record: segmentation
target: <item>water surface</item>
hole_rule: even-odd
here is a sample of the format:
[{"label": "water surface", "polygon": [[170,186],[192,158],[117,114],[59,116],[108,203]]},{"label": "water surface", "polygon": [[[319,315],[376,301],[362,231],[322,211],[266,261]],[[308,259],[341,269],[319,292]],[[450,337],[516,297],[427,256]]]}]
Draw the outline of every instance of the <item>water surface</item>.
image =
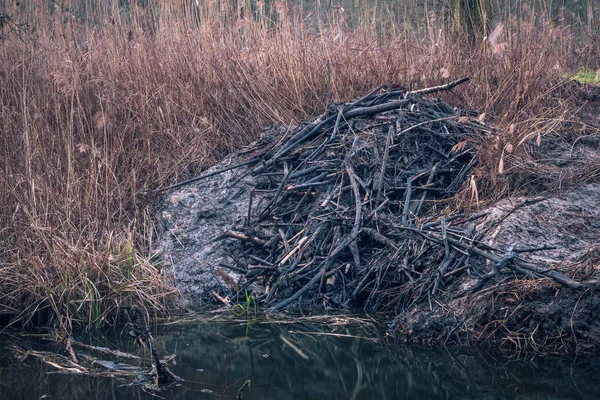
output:
[{"label": "water surface", "polygon": [[[600,384],[596,374],[600,369],[600,356],[568,357],[520,355],[508,352],[496,352],[459,349],[437,349],[392,345],[372,327],[364,324],[348,324],[342,319],[327,321],[311,320],[295,323],[284,321],[246,323],[242,321],[176,323],[155,329],[153,334],[157,348],[162,355],[175,354],[176,365],[170,367],[183,381],[153,395],[143,390],[141,385],[130,385],[132,381],[59,373],[51,366],[29,357],[22,362],[16,361],[7,348],[14,345],[24,348],[52,350],[65,355],[64,346],[29,338],[0,336],[0,345],[6,355],[0,359],[0,399],[136,399],[235,399],[238,389],[246,379],[251,379],[251,391],[243,391],[243,399],[538,399],[600,399]],[[134,353],[143,356],[145,352],[118,328],[101,335],[78,337],[86,343]],[[94,355],[110,359],[106,355]]]}]

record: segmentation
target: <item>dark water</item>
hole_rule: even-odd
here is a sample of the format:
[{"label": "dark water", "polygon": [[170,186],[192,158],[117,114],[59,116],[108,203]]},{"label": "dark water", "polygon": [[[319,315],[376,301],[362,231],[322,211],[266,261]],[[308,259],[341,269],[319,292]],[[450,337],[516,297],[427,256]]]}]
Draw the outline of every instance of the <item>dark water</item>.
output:
[{"label": "dark water", "polygon": [[[64,354],[64,347],[45,344],[30,338],[0,337],[0,347],[4,349],[0,364],[0,399],[149,399],[156,398],[179,399],[235,399],[238,389],[247,378],[251,380],[251,390],[243,393],[243,399],[535,399],[600,399],[600,356],[571,357],[518,355],[510,353],[449,349],[434,349],[388,345],[384,336],[375,341],[359,337],[376,334],[373,329],[329,322],[308,321],[300,323],[256,323],[249,325],[242,322],[191,322],[164,327],[154,332],[156,346],[162,355],[175,354],[177,363],[170,370],[186,380],[152,396],[139,386],[126,386],[132,381],[57,373],[55,368],[28,357],[24,362],[16,361],[7,347],[15,344],[23,348],[45,348]],[[78,339],[88,343],[143,354],[129,338],[117,330],[103,335]],[[348,336],[318,335],[319,332]]]}]

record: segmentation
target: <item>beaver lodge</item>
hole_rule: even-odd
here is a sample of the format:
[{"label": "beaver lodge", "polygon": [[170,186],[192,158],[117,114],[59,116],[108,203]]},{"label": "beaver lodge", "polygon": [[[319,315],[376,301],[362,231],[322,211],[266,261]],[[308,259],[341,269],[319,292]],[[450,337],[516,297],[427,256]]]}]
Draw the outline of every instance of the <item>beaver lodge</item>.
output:
[{"label": "beaver lodge", "polygon": [[[175,190],[167,196],[161,217],[164,227],[159,247],[166,263],[191,305],[217,301],[228,307],[250,299],[270,313],[292,308],[303,310],[362,310],[392,314],[391,332],[408,341],[455,343],[496,343],[531,347],[599,344],[597,268],[593,267],[591,252],[600,231],[597,206],[600,189],[593,184],[553,197],[509,199],[480,211],[476,180],[471,172],[478,165],[481,146],[497,134],[477,113],[456,109],[432,95],[467,81],[467,77],[451,84],[410,92],[402,88],[377,88],[354,102],[330,105],[325,115],[294,127],[270,127],[261,139],[198,177],[165,189]],[[575,222],[584,224],[580,232],[566,232],[564,226]],[[564,215],[574,205],[580,207],[570,220]]]}]

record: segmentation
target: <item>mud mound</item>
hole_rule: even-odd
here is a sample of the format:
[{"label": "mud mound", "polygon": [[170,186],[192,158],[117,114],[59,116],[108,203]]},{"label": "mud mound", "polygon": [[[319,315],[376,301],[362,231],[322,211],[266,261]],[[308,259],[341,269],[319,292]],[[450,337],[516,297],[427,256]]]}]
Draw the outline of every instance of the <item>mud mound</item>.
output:
[{"label": "mud mound", "polygon": [[[199,300],[217,300],[229,307],[250,297],[271,312],[291,306],[327,308],[361,308],[399,313],[394,329],[408,337],[426,314],[441,326],[438,337],[448,334],[448,325],[455,332],[457,315],[466,309],[465,301],[489,292],[505,282],[533,282],[579,290],[583,284],[555,268],[553,243],[539,244],[543,231],[524,237],[506,223],[525,220],[521,210],[550,206],[539,199],[525,199],[472,215],[455,214],[444,207],[457,192],[471,185],[469,171],[476,165],[478,144],[495,133],[469,112],[454,109],[441,100],[426,98],[422,95],[448,89],[460,82],[415,92],[377,89],[354,102],[332,105],[322,117],[295,127],[275,127],[265,132],[261,140],[198,177],[167,189],[179,189],[167,197],[163,214],[164,228],[161,247],[182,291]],[[479,319],[470,325],[484,332]],[[588,245],[580,245],[576,251],[586,253]],[[557,235],[555,239],[561,242],[569,238]],[[585,237],[588,244],[593,241],[592,234]],[[471,309],[473,316],[484,312]],[[543,256],[529,257],[542,251]]]},{"label": "mud mound", "polygon": [[521,247],[539,251],[520,253],[519,258],[538,265],[546,265],[573,277],[583,284],[584,289],[570,288],[548,279],[525,279],[508,270],[490,279],[485,287],[474,290],[479,282],[476,268],[469,274],[448,282],[448,289],[435,299],[432,307],[422,303],[400,315],[394,323],[393,330],[406,341],[470,344],[493,343],[511,347],[541,349],[598,349],[600,344],[600,246],[597,241],[600,236],[600,184],[588,184],[566,193],[544,198],[513,198],[503,200],[481,213],[485,215],[475,228],[480,232],[487,232],[481,240],[487,248],[502,249],[517,241]]},{"label": "mud mound", "polygon": [[530,261],[552,265],[564,269],[574,266],[600,253],[600,244],[597,240],[600,236],[600,184],[588,184],[568,192],[550,197],[526,198],[513,198],[502,200],[484,212],[488,214],[476,228],[481,231],[488,226],[495,225],[494,231],[490,232],[488,244],[500,248],[505,248],[512,242],[518,242],[520,246],[528,248],[542,247],[544,251],[534,252],[526,256]]}]

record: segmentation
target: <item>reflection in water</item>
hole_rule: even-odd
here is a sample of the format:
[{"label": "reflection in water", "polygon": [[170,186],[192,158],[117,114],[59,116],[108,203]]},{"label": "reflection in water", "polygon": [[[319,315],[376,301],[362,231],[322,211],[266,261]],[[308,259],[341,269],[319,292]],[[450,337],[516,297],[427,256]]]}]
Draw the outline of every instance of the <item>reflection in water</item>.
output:
[{"label": "reflection in water", "polygon": [[[564,358],[545,356],[514,357],[501,352],[431,349],[388,345],[365,338],[373,336],[373,330],[358,326],[305,323],[263,322],[250,325],[238,322],[189,322],[161,328],[153,336],[161,354],[175,353],[177,364],[170,369],[185,380],[157,394],[163,398],[176,399],[235,399],[238,388],[248,379],[252,380],[251,391],[244,391],[244,399],[417,399],[459,398],[498,399],[505,398],[552,399],[600,398],[600,386],[594,374],[600,369],[600,357]],[[59,374],[51,367],[32,360],[19,363],[9,356],[0,359],[0,397],[8,399],[38,399],[44,396],[51,399],[144,399],[157,398],[135,386],[112,379]],[[125,336],[113,331],[105,336],[86,338],[88,343],[139,354],[143,353]],[[15,343],[22,347],[41,348],[41,343],[11,339],[10,343],[2,341],[0,347],[4,348]],[[61,353],[65,350],[56,347],[49,349]],[[319,331],[336,335],[319,335]]]}]

